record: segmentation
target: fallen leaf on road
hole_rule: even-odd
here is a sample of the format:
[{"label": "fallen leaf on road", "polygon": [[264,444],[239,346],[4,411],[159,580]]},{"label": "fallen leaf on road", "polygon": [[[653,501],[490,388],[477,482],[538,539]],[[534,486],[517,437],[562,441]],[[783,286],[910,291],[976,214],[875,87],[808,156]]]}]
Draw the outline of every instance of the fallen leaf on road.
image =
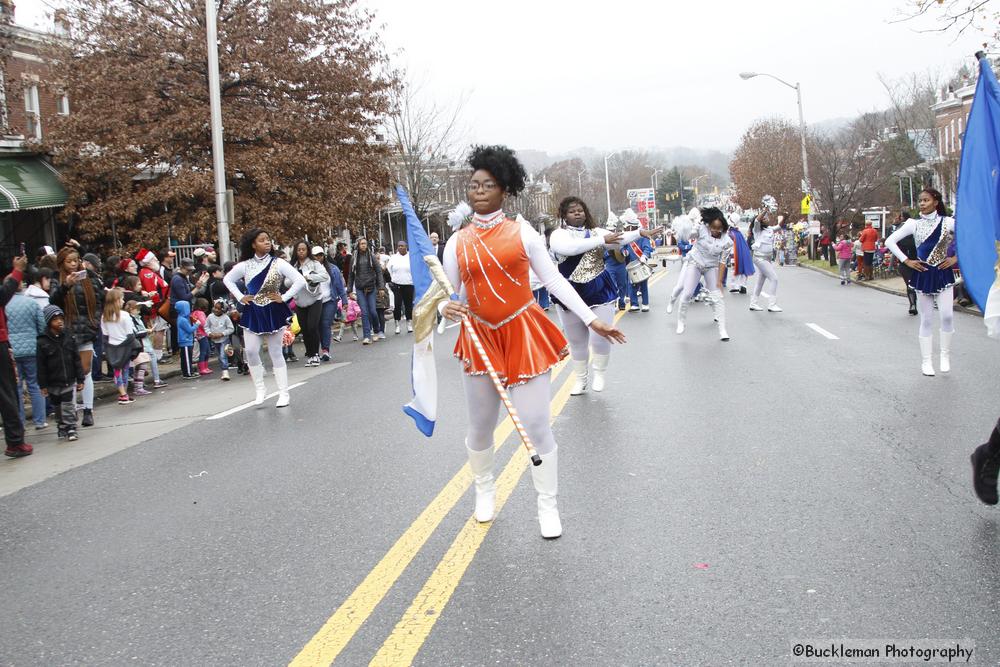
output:
[{"label": "fallen leaf on road", "polygon": [[709,569],[709,564],[700,562],[694,564],[694,568],[705,570]]},{"label": "fallen leaf on road", "polygon": [[195,475],[188,475],[190,476],[188,477],[192,479],[204,476],[208,474],[207,471],[201,471],[199,474]]}]

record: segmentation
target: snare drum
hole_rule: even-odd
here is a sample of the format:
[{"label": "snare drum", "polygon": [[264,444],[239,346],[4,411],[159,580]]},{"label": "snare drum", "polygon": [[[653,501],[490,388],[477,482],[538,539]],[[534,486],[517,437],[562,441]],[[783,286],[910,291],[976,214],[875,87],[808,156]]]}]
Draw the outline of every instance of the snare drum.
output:
[{"label": "snare drum", "polygon": [[649,279],[652,274],[652,269],[645,263],[638,260],[635,260],[627,264],[626,269],[629,279],[632,284],[637,284]]}]

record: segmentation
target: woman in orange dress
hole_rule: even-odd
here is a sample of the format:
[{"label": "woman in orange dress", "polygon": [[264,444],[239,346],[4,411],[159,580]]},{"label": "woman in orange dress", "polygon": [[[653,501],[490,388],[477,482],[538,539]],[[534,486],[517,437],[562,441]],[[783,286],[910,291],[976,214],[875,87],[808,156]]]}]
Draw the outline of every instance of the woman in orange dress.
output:
[{"label": "woman in orange dress", "polygon": [[[543,462],[532,468],[541,533],[544,538],[560,537],[562,530],[556,503],[558,473],[557,448],[550,426],[550,371],[569,352],[566,338],[535,302],[529,279],[529,267],[549,291],[595,332],[616,342],[626,342],[622,332],[599,320],[555,267],[542,238],[526,221],[509,218],[501,209],[506,195],[515,196],[525,187],[525,171],[510,149],[502,146],[475,146],[468,162],[473,171],[467,191],[473,214],[445,246],[443,267],[453,285],[460,286],[458,300],[447,301],[440,310],[444,316],[457,321],[467,314]],[[494,515],[493,436],[502,403],[464,326],[453,351],[462,364],[468,417],[466,446],[476,485],[476,519],[482,522],[490,521]]]}]

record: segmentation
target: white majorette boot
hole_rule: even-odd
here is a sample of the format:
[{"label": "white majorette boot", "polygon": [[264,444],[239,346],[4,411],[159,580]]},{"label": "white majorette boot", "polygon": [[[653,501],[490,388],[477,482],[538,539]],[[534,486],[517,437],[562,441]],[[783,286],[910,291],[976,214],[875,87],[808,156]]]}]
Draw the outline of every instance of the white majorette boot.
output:
[{"label": "white majorette boot", "polygon": [[250,364],[248,368],[255,387],[255,394],[254,405],[261,405],[265,399],[266,395],[266,389],[264,379],[265,370],[263,365],[255,366]]},{"label": "white majorette boot", "polygon": [[776,303],[776,296],[771,296],[769,300],[770,302],[767,308],[767,312],[783,312],[783,309],[779,307]]},{"label": "white majorette boot", "polygon": [[279,392],[275,407],[280,408],[288,406],[290,402],[290,397],[288,389],[288,385],[287,366],[273,368],[273,371],[278,387]]},{"label": "white majorette boot", "polygon": [[668,302],[666,310],[667,315],[673,313],[674,306],[676,302],[678,297],[672,295]]},{"label": "white majorette boot", "polygon": [[729,341],[730,339],[726,329],[725,312],[725,305],[721,296],[715,298],[712,303],[712,306],[715,318],[718,324],[719,337],[721,341]]},{"label": "white majorette boot", "polygon": [[940,371],[944,373],[946,372],[950,372],[950,353],[952,338],[955,332],[946,332],[942,331],[940,334]]},{"label": "white majorette boot", "polygon": [[472,450],[466,445],[470,469],[474,478],[475,492],[475,517],[478,522],[482,523],[491,521],[494,517],[495,509],[495,480],[493,472],[494,462],[494,450],[492,446],[485,450],[480,451]]},{"label": "white majorette boot", "polygon": [[758,298],[755,296],[751,296],[749,307],[749,311],[763,311],[764,309],[758,303]]},{"label": "white majorette boot", "polygon": [[538,518],[542,537],[547,539],[558,538],[563,533],[557,507],[558,477],[557,448],[550,453],[542,456],[542,464],[538,466],[531,466],[532,479],[537,493],[537,502]]},{"label": "white majorette boot", "polygon": [[573,371],[576,377],[573,387],[571,389],[570,395],[576,396],[585,393],[587,387],[588,375],[588,368],[589,362],[585,360],[581,361],[573,360]]},{"label": "white majorette boot", "polygon": [[678,308],[678,315],[676,331],[677,334],[684,334],[686,323],[686,318],[688,306],[687,302],[682,301]]},{"label": "white majorette boot", "polygon": [[924,337],[919,335],[919,339],[922,361],[921,369],[924,376],[934,376],[935,373],[932,361],[933,343],[933,338],[930,336]]},{"label": "white majorette boot", "polygon": [[609,362],[609,355],[593,354],[593,378],[591,387],[594,392],[599,392],[603,391],[605,384],[605,375]]}]

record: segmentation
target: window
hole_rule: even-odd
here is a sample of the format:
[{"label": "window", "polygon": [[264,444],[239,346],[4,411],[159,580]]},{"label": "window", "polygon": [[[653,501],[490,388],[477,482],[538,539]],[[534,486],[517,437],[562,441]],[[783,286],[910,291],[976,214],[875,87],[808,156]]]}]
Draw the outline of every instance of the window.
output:
[{"label": "window", "polygon": [[964,119],[960,117],[958,120],[958,127],[957,131],[958,141],[958,149],[961,150],[963,141],[963,131]]},{"label": "window", "polygon": [[30,84],[25,89],[25,106],[27,123],[26,130],[27,136],[38,140],[42,140],[42,134],[38,88],[37,84]]},{"label": "window", "polygon": [[57,99],[57,112],[59,115],[68,116],[70,112],[69,101],[67,93],[60,93]]}]

